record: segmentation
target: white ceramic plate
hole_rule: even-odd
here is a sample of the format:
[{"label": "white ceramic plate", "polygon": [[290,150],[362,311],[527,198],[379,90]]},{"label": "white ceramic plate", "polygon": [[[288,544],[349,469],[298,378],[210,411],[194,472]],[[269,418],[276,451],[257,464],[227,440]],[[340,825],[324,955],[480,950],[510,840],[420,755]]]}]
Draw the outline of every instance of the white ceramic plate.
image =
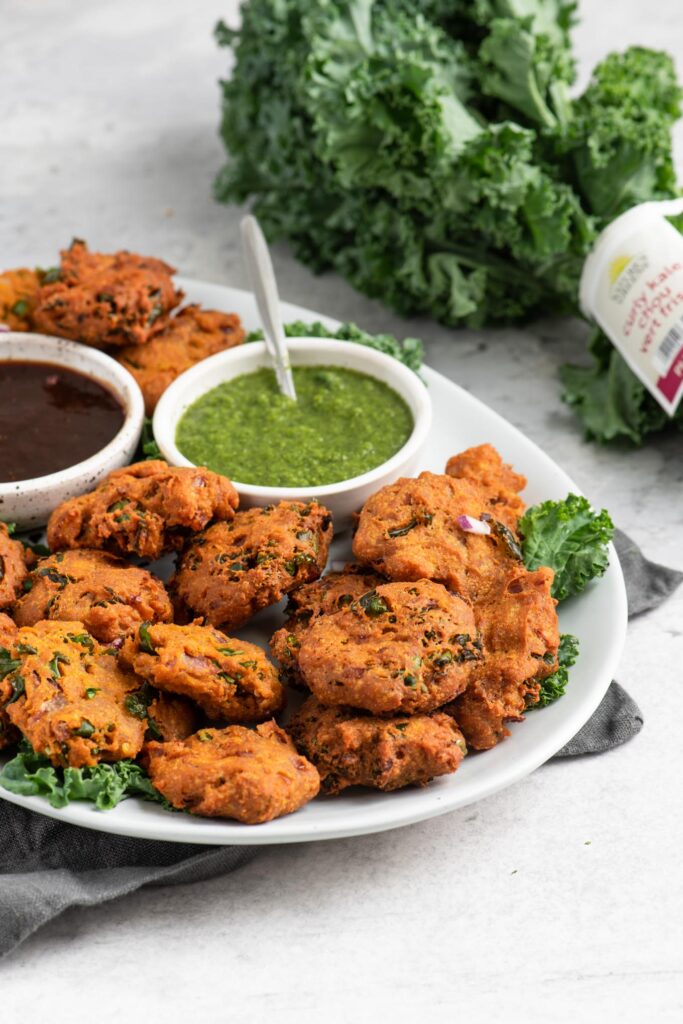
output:
[{"label": "white ceramic plate", "polygon": [[[228,821],[203,819],[163,811],[158,805],[127,799],[112,811],[99,812],[89,804],[75,802],[57,811],[41,798],[16,796],[0,788],[0,796],[11,802],[62,821],[115,834],[152,839],[200,844],[253,845],[320,840],[377,832],[410,824],[470,804],[510,785],[536,769],[576,734],[598,705],[616,671],[625,638],[627,616],[626,591],[616,553],[612,547],[608,572],[578,597],[560,606],[561,631],[575,634],[580,639],[580,656],[572,671],[567,694],[555,704],[527,715],[526,721],[511,725],[511,737],[490,751],[468,756],[454,775],[435,780],[428,787],[384,794],[368,790],[353,790],[333,798],[318,798],[296,813],[262,825],[248,826]],[[508,422],[445,377],[426,367],[423,373],[433,401],[433,423],[423,468],[441,473],[449,455],[474,444],[489,442],[530,481],[524,496],[529,505],[548,498],[558,499],[579,488],[550,458]],[[239,314],[248,330],[258,325],[255,304],[249,294],[240,290],[181,279],[188,300]],[[282,619],[280,609],[269,609],[257,616],[241,635],[264,644]],[[334,320],[297,306],[283,303],[284,319],[322,320],[329,327],[338,326]],[[350,552],[348,538],[339,538],[332,549],[332,559],[346,558]]]}]

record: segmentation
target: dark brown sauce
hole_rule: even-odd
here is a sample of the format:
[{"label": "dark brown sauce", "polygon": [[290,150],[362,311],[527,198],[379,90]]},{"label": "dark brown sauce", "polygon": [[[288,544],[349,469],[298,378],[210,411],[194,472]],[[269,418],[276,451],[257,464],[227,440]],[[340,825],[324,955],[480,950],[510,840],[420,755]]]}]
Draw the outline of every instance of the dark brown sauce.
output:
[{"label": "dark brown sauce", "polygon": [[77,464],[101,450],[117,434],[124,422],[124,411],[119,401],[106,386],[79,372],[46,362],[0,361],[0,482],[14,482],[47,475]]}]

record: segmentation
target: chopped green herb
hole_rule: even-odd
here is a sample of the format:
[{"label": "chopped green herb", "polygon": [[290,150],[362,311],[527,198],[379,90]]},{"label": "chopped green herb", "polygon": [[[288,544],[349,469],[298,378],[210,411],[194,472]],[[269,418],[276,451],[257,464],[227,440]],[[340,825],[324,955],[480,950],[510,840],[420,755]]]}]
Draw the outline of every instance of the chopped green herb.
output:
[{"label": "chopped green herb", "polygon": [[359,599],[358,603],[368,617],[377,617],[388,612],[389,607],[384,598],[379,595],[376,590],[372,590],[364,595]]},{"label": "chopped green herb", "polygon": [[6,703],[6,707],[18,700],[21,696],[25,694],[25,680],[17,671],[15,674],[8,679],[12,688],[12,695]]},{"label": "chopped green herb", "polygon": [[145,621],[140,626],[138,632],[140,643],[140,649],[144,652],[153,655],[157,655],[150,635],[149,628],[152,624],[151,621]]},{"label": "chopped green herb", "polygon": [[491,523],[492,532],[503,541],[512,557],[523,562],[523,554],[519,543],[510,529],[504,524],[496,520],[492,520]]},{"label": "chopped green herb", "polygon": [[53,679],[58,680],[63,674],[61,666],[64,664],[70,664],[70,660],[68,656],[59,651],[53,652],[53,658],[50,660],[49,665],[50,673]]},{"label": "chopped green herb", "polygon": [[82,738],[88,739],[92,737],[96,730],[94,725],[86,719],[82,719],[81,723],[78,729],[74,731],[74,734]]},{"label": "chopped green herb", "polygon": [[85,647],[91,654],[94,650],[94,642],[91,636],[87,633],[73,634],[75,633],[67,633],[67,639],[74,643]]},{"label": "chopped green herb", "polygon": [[37,649],[31,645],[23,643],[17,644],[17,649],[18,653],[28,655],[34,655],[38,653]]}]

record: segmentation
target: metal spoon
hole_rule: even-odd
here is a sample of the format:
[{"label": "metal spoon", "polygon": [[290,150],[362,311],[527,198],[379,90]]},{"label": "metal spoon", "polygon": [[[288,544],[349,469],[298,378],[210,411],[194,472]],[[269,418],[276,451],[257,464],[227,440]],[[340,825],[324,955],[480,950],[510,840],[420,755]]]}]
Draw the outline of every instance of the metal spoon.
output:
[{"label": "metal spoon", "polygon": [[256,218],[252,215],[246,215],[241,222],[241,233],[244,253],[248,274],[259,312],[263,328],[266,348],[271,358],[278,386],[282,394],[295,401],[297,399],[280,311],[280,306],[276,280],[269,251],[264,235]]}]

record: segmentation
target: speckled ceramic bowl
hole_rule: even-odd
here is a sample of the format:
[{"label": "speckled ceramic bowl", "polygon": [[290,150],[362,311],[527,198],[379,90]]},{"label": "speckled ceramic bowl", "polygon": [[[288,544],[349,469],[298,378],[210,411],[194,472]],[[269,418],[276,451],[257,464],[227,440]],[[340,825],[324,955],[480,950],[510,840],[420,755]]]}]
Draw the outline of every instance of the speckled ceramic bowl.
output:
[{"label": "speckled ceramic bowl", "polygon": [[19,529],[28,529],[45,525],[53,509],[64,500],[92,489],[109,472],[130,462],[138,443],[144,420],[144,402],[138,385],[129,372],[109,356],[93,348],[63,339],[37,334],[8,332],[0,334],[0,361],[23,361],[52,363],[84,374],[107,386],[116,395],[124,410],[124,423],[113,439],[96,454],[73,466],[49,475],[17,482],[0,482],[0,521],[15,522]]},{"label": "speckled ceramic bowl", "polygon": [[[404,445],[388,460],[362,475],[335,483],[309,487],[284,487],[262,486],[232,481],[239,494],[241,507],[262,506],[283,501],[305,501],[315,498],[332,510],[336,533],[351,527],[353,515],[373,493],[402,476],[411,475],[418,467],[422,450],[430,429],[432,413],[429,392],[420,378],[400,362],[379,351],[351,342],[314,338],[288,339],[288,352],[293,366],[334,365],[364,373],[383,381],[397,392],[410,408],[414,422],[412,433]],[[156,408],[153,420],[154,436],[165,458],[174,466],[193,466],[176,446],[175,437],[179,420],[190,405],[209,390],[232,378],[271,365],[264,342],[255,342],[218,353],[181,374],[164,393]]]}]

